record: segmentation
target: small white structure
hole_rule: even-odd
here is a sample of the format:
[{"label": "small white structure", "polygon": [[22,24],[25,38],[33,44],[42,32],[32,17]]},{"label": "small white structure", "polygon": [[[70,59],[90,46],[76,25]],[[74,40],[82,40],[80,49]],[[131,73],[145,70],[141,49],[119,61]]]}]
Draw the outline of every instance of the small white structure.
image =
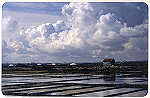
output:
[{"label": "small white structure", "polygon": [[41,65],[39,62],[37,65]]},{"label": "small white structure", "polygon": [[52,63],[52,65],[57,65],[54,63]]},{"label": "small white structure", "polygon": [[69,65],[78,65],[76,63],[72,63]]},{"label": "small white structure", "polygon": [[16,65],[10,64],[9,63],[10,68],[11,66],[15,66]]}]

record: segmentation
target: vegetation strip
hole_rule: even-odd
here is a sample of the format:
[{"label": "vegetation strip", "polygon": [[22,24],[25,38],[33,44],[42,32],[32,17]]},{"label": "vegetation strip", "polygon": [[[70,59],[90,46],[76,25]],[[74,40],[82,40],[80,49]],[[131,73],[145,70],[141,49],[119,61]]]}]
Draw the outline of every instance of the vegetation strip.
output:
[{"label": "vegetation strip", "polygon": [[[30,93],[32,92],[28,93],[20,93],[22,92],[15,93],[11,93],[13,94],[20,95],[33,96],[49,96],[45,94],[49,93],[60,92],[74,90],[88,90],[90,88],[96,88],[94,87],[81,87],[79,88],[74,88],[68,89],[56,90],[52,90],[52,92],[50,88],[50,91],[41,92],[43,91],[36,93]],[[103,90],[112,89],[116,89],[116,87],[114,88],[115,87],[110,87],[112,88],[100,89]],[[64,95],[66,96],[71,96],[69,95]],[[9,95],[11,95],[11,94],[10,92]],[[63,95],[59,95],[62,96],[63,96]],[[60,87],[60,89],[61,89],[61,88]]]},{"label": "vegetation strip", "polygon": [[[63,85],[52,85],[50,86],[43,86],[30,88],[25,88],[13,89],[7,90],[3,90],[3,92],[9,92],[7,93],[15,92],[26,91],[30,90],[43,89],[48,88],[46,89],[51,88],[66,87]],[[68,86],[73,86],[71,85],[65,85]]]},{"label": "vegetation strip", "polygon": [[40,75],[36,74],[38,75],[33,75],[27,76],[29,75],[26,76],[22,75],[24,76],[18,75],[19,76],[15,75],[16,76],[8,75],[2,75],[2,78],[8,78],[21,77],[46,77],[53,78],[57,78],[70,77],[79,77],[88,76],[86,77],[91,76],[93,75],[85,75],[73,76],[69,75],[71,76],[56,76],[46,75],[42,74],[44,75]]},{"label": "vegetation strip", "polygon": [[78,87],[80,88],[75,88],[63,89],[60,88],[60,90],[55,90],[43,92],[33,93],[29,94],[32,96],[38,96],[42,95],[42,96],[48,93],[63,92],[64,91],[75,90],[86,89],[91,88],[95,88],[93,87]]},{"label": "vegetation strip", "polygon": [[111,88],[107,88],[95,90],[83,91],[84,92],[81,91],[76,93],[66,94],[66,96],[70,96],[83,94],[91,93],[101,91],[109,90],[121,88],[119,87],[113,87]]},{"label": "vegetation strip", "polygon": [[141,91],[146,90],[142,88],[142,89],[135,90],[127,92],[120,93],[108,95],[103,97],[110,97],[117,96],[130,93]]}]

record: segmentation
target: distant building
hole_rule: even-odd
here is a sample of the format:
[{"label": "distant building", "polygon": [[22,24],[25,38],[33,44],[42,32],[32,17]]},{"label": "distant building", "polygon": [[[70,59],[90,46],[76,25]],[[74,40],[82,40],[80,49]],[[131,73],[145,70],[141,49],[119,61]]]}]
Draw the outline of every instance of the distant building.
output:
[{"label": "distant building", "polygon": [[111,66],[115,64],[115,59],[113,58],[105,58],[103,61],[103,65],[106,66]]},{"label": "distant building", "polygon": [[72,63],[69,65],[78,65],[76,63]]},{"label": "distant building", "polygon": [[16,65],[10,64],[9,63],[9,67],[15,66]]},{"label": "distant building", "polygon": [[52,65],[57,65],[54,63],[52,63]]},{"label": "distant building", "polygon": [[37,65],[43,65],[39,63],[38,63]]}]

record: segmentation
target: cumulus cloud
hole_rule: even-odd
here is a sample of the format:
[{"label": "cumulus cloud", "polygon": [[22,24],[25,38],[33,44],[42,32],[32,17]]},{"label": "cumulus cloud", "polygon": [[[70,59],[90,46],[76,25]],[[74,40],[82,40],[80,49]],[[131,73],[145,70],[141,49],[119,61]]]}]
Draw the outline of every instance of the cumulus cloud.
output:
[{"label": "cumulus cloud", "polygon": [[4,17],[2,21],[2,32],[3,30],[2,36],[4,39],[8,41],[9,40],[15,39],[17,35],[16,31],[17,32],[19,30],[19,26],[17,21],[13,19],[11,18],[13,17],[7,16],[9,17]]},{"label": "cumulus cloud", "polygon": [[137,25],[134,27],[125,27],[120,29],[120,33],[122,36],[129,37],[142,37],[143,35],[147,36],[148,34],[148,27],[147,29],[148,25],[147,23],[143,23],[145,24]]},{"label": "cumulus cloud", "polygon": [[13,21],[11,17],[6,17],[5,19],[4,17],[2,23],[3,27],[3,31],[9,30],[7,31],[11,32],[15,32],[17,28],[18,24],[14,19]]},{"label": "cumulus cloud", "polygon": [[[94,3],[71,3],[66,5],[62,9],[62,13],[64,17],[64,20],[59,20],[55,23],[47,23],[36,26],[32,26],[26,29],[23,29],[18,32],[19,36],[13,41],[8,43],[4,42],[4,48],[9,45],[9,47],[13,50],[18,54],[29,53],[33,58],[37,58],[44,54],[49,58],[53,57],[56,61],[64,59],[63,61],[71,60],[82,61],[95,61],[95,57],[98,58],[110,57],[134,60],[136,59],[136,54],[144,52],[144,54],[147,54],[148,38],[147,39],[148,31],[148,25],[145,21],[143,24],[137,25],[133,27],[127,27],[127,23],[121,22],[117,16],[113,13],[102,13],[105,11],[102,9],[97,9],[97,6],[94,6]],[[140,60],[147,59],[147,55],[145,55],[139,59]],[[8,20],[3,20],[7,23]]]},{"label": "cumulus cloud", "polygon": [[66,25],[63,20],[58,20],[57,22],[53,24],[54,28],[56,33],[61,32],[65,30],[69,29]]}]

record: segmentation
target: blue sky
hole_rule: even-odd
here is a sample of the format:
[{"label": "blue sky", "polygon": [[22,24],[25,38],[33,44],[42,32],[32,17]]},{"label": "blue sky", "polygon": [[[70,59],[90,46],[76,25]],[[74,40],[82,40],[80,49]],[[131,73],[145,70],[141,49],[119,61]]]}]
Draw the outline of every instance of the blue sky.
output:
[{"label": "blue sky", "polygon": [[86,2],[79,3],[57,2],[21,2],[5,2],[2,7],[2,53],[2,58],[4,63],[7,62],[97,62],[101,60],[106,57],[114,58],[119,61],[128,60],[147,60],[148,52],[148,8],[146,4],[141,2],[137,3],[128,3],[130,2],[122,3],[104,3],[96,2],[84,3]]},{"label": "blue sky", "polygon": [[42,2],[44,3],[40,2],[39,3],[37,2],[30,2],[32,3],[28,2],[29,3],[21,2],[23,3],[15,2],[6,2],[5,4],[4,2],[3,9],[5,10],[9,10],[21,12],[26,12],[35,13],[48,14],[61,15],[61,8],[66,4],[68,3],[66,2],[67,3],[63,2],[65,3],[61,2],[54,3]]}]

